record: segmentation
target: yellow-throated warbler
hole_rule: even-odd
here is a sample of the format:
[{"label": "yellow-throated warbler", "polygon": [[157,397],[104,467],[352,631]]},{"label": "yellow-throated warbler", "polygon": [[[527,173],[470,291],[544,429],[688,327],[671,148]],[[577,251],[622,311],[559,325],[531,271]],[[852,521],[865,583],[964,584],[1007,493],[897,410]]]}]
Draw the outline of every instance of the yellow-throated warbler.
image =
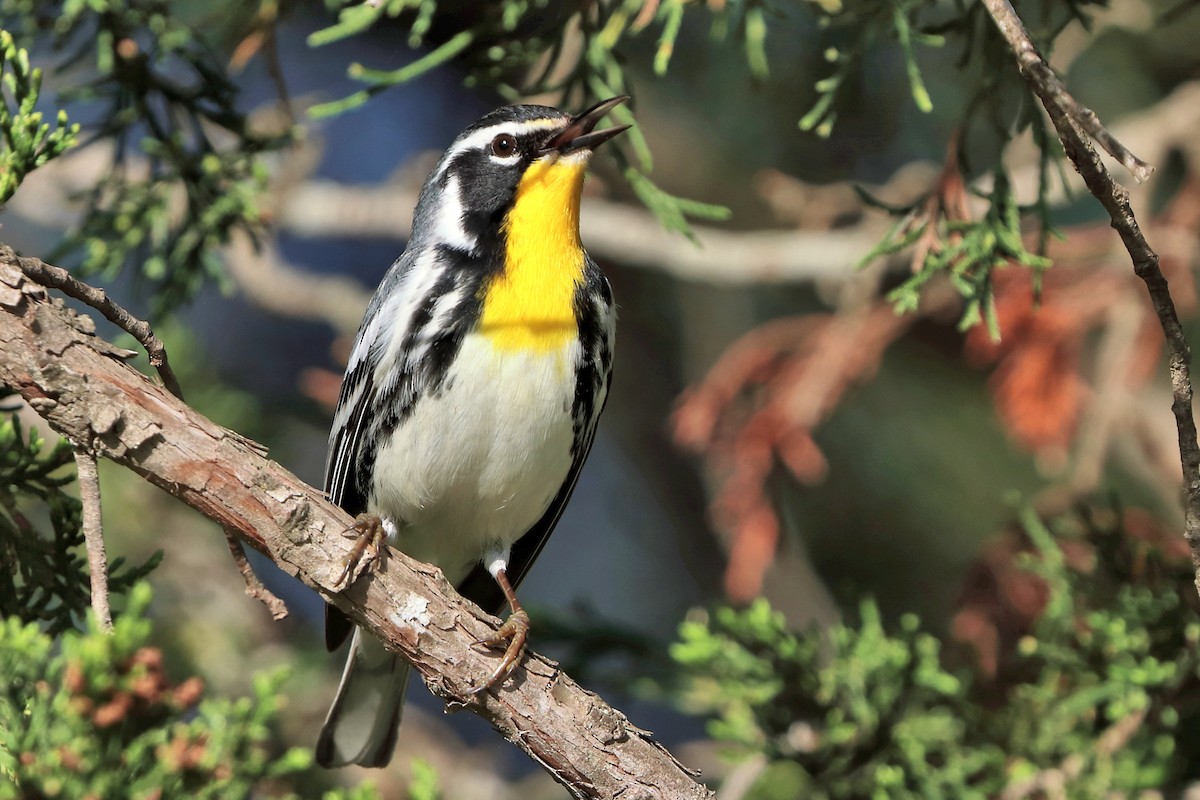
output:
[{"label": "yellow-throated warbler", "polygon": [[[417,559],[437,565],[461,593],[490,612],[499,614],[507,600],[513,612],[488,646],[505,645],[505,655],[482,689],[506,678],[521,657],[529,625],[513,591],[527,573],[562,513],[587,455],[609,386],[616,316],[608,281],[581,246],[578,228],[581,187],[592,150],[628,127],[593,128],[624,96],[604,101],[574,117],[545,106],[506,106],[483,117],[460,134],[439,161],[420,193],[408,246],[383,279],[370,302],[350,356],[330,437],[325,488],[332,502],[382,528],[389,542]],[[316,746],[321,765],[386,766],[394,749],[409,668],[376,639],[356,628],[344,674]],[[353,628],[344,615],[327,606],[326,639],[331,649],[341,644]]]}]

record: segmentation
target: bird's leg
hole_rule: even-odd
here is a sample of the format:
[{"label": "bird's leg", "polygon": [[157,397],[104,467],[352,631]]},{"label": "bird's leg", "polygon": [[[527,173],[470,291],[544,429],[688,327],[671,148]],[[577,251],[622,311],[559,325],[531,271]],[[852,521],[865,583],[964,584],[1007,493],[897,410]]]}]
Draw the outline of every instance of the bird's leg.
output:
[{"label": "bird's leg", "polygon": [[488,648],[497,649],[503,647],[504,653],[501,662],[485,682],[469,693],[476,694],[486,690],[508,678],[519,663],[524,654],[530,628],[529,616],[521,606],[503,568],[498,568],[494,574],[495,579],[503,592],[511,610],[511,614],[494,634],[475,643]]},{"label": "bird's leg", "polygon": [[343,535],[349,538],[354,538],[355,542],[350,552],[343,561],[343,568],[334,586],[339,587],[358,577],[362,572],[378,565],[384,552],[387,533],[382,519],[376,515],[368,513],[361,513],[356,518],[354,525],[344,531]]}]

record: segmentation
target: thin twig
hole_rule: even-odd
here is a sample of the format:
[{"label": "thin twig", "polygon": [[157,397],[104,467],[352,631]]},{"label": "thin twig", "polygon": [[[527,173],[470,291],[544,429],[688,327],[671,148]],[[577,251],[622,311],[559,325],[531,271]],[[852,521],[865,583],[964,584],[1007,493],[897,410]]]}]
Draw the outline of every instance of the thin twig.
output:
[{"label": "thin twig", "polygon": [[265,23],[264,43],[263,43],[267,72],[278,97],[279,103],[289,123],[293,126],[297,125],[297,119],[284,74],[279,52],[277,36],[279,20],[276,12],[271,19]]},{"label": "thin twig", "polygon": [[89,566],[91,590],[91,604],[99,624],[107,633],[113,630],[109,603],[108,566],[102,526],[99,478],[95,456],[84,447],[78,445],[75,449],[75,458],[82,505],[82,526]]},{"label": "thin twig", "polygon": [[[1172,407],[1175,418],[1185,492],[1185,530],[1200,591],[1200,450],[1192,405],[1193,391],[1190,373],[1190,350],[1157,255],[1148,244],[1131,209],[1128,190],[1113,179],[1088,139],[1083,122],[1070,114],[1070,105],[1062,99],[1068,96],[1061,82],[1044,80],[1049,68],[1037,52],[1008,0],[983,0],[998,28],[1016,55],[1023,77],[1041,100],[1057,130],[1067,156],[1080,174],[1092,195],[1103,205],[1132,260],[1135,273],[1145,282],[1166,341],[1173,398]],[[1041,63],[1045,69],[1032,68],[1033,63]]]},{"label": "thin twig", "polygon": [[231,554],[244,580],[246,595],[263,603],[267,608],[274,620],[278,621],[287,617],[289,613],[285,603],[262,584],[250,564],[243,546],[235,531],[225,526],[224,533]]},{"label": "thin twig", "polygon": [[1138,182],[1144,182],[1156,169],[1137,157],[1103,126],[1095,114],[1069,94],[1056,74],[1033,44],[1019,17],[1008,0],[985,0],[985,5],[1016,56],[1021,73],[1054,117],[1051,105],[1075,123],[1082,131],[1122,164]]},{"label": "thin twig", "polygon": [[[1068,114],[1079,123],[1083,130],[1107,152],[1119,161],[1133,176],[1139,183],[1149,179],[1155,171],[1155,167],[1140,159],[1131,152],[1102,125],[1094,112],[1076,101],[1073,96],[1064,92],[1062,98]],[[1050,75],[1057,81],[1057,77],[1051,72]]]},{"label": "thin twig", "polygon": [[90,286],[72,277],[65,269],[47,264],[35,258],[13,256],[8,260],[14,260],[29,278],[43,285],[57,289],[97,310],[113,323],[134,337],[146,350],[151,365],[155,368],[168,391],[183,400],[182,390],[170,366],[165,346],[156,336],[148,323],[138,319],[108,297],[104,290]]}]

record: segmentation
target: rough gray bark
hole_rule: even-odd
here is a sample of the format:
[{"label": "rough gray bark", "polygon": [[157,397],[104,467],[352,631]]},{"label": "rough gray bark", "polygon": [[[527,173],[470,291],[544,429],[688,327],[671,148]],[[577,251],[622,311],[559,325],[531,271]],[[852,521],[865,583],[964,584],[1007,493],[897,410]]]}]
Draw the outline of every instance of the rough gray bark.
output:
[{"label": "rough gray bark", "polygon": [[24,274],[13,251],[0,246],[0,382],[17,390],[58,432],[78,446],[127,467],[238,535],[382,639],[416,667],[432,691],[452,705],[477,713],[549,771],[577,798],[707,798],[712,794],[645,731],[559,670],[554,663],[531,652],[509,681],[476,697],[468,692],[493,672],[496,656],[471,645],[495,630],[496,621],[457,594],[437,569],[392,552],[379,572],[364,575],[343,593],[332,590],[352,541],[343,536],[353,521],[314,489],[263,455],[260,447],[208,420],[122,361],[130,354],[96,337],[91,319],[72,313]]}]

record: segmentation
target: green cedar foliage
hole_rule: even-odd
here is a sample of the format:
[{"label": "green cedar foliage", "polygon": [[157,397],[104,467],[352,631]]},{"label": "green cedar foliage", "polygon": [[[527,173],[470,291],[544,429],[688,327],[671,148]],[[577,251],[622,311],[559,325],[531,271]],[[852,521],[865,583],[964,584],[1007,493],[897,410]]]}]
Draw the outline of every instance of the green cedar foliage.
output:
[{"label": "green cedar foliage", "polygon": [[161,316],[187,302],[209,280],[223,280],[217,249],[237,229],[255,232],[263,221],[258,199],[268,177],[261,157],[290,143],[291,131],[268,133],[255,130],[236,105],[237,90],[220,55],[209,48],[192,27],[179,20],[167,0],[100,0],[52,2],[0,0],[0,22],[21,45],[55,54],[54,69],[86,68],[90,77],[59,93],[58,103],[79,102],[99,111],[102,122],[83,146],[109,145],[115,148],[115,168],[85,192],[86,214],[51,259],[80,267],[83,274],[110,278],[127,269],[149,286],[156,316]]},{"label": "green cedar foliage", "polygon": [[[92,618],[84,631],[68,631],[55,640],[37,625],[12,616],[0,622],[0,673],[6,677],[0,689],[0,800],[37,797],[90,798],[97,800],[132,800],[170,798],[298,797],[290,788],[298,773],[312,765],[310,748],[293,748],[280,754],[271,745],[271,730],[280,709],[282,674],[256,677],[253,696],[236,699],[205,698],[203,681],[193,676],[175,684],[165,673],[162,652],[149,645],[152,624],[144,617],[152,594],[145,583],[131,590],[127,611],[116,618],[111,634],[103,632]],[[371,787],[325,792],[324,800],[371,800],[377,793]]]},{"label": "green cedar foliage", "polygon": [[886,295],[900,314],[917,311],[925,284],[937,276],[946,276],[965,302],[958,328],[964,332],[983,321],[993,341],[999,341],[1001,334],[996,314],[991,274],[993,270],[1017,264],[1034,271],[1036,286],[1040,286],[1040,274],[1051,266],[1050,259],[1029,251],[1024,243],[1021,227],[1022,211],[1010,186],[1007,173],[999,167],[993,173],[991,191],[986,194],[988,208],[981,220],[957,219],[938,213],[922,213],[931,200],[927,196],[906,207],[889,207],[860,192],[871,205],[884,208],[897,217],[897,221],[878,245],[861,260],[862,266],[883,256],[894,255],[910,250],[922,240],[937,239],[939,246],[929,248],[914,271]]},{"label": "green cedar foliage", "polygon": [[409,800],[443,800],[436,768],[427,761],[418,758],[412,760],[411,766],[412,770],[412,778],[407,789]]},{"label": "green cedar foliage", "polygon": [[0,29],[0,83],[4,95],[0,107],[0,205],[8,201],[27,174],[60,155],[76,143],[79,126],[68,122],[65,112],[58,111],[53,129],[37,109],[42,81],[42,70],[30,66],[28,51],[17,47],[10,33]]},{"label": "green cedar foliage", "polygon": [[[898,221],[882,242],[863,260],[864,264],[883,256],[916,251],[911,275],[888,295],[899,314],[917,309],[922,287],[937,276],[946,276],[965,302],[959,326],[965,330],[984,321],[993,340],[1000,340],[990,276],[993,270],[1017,265],[1034,271],[1035,289],[1040,291],[1041,273],[1051,265],[1043,255],[1050,236],[1060,236],[1051,219],[1048,197],[1061,148],[1036,99],[1021,80],[1013,55],[981,3],[938,3],[921,0],[875,3],[864,0],[824,0],[817,15],[820,25],[830,31],[830,45],[824,53],[830,72],[814,84],[818,98],[799,123],[800,129],[828,137],[836,124],[838,103],[872,58],[889,46],[900,51],[914,106],[928,114],[935,106],[922,78],[920,49],[949,48],[955,53],[959,88],[968,98],[957,115],[957,129],[950,144],[946,172],[934,192],[905,207],[891,207],[860,191],[868,203],[895,216]],[[1023,2],[1019,9],[1035,45],[1049,56],[1059,35],[1074,21],[1090,28],[1090,7],[1104,5],[1096,0],[1069,0],[1058,2]],[[1040,152],[1037,195],[1028,204],[1017,204],[1003,159],[1010,144],[1028,129]],[[984,188],[971,189],[989,202],[981,218],[959,217],[945,206],[947,184],[960,187],[962,179],[983,179]],[[1038,228],[1036,253],[1028,250],[1022,239],[1022,219],[1031,216]],[[978,164],[969,165],[967,154],[974,154]]]},{"label": "green cedar foliage", "polygon": [[[473,10],[468,24],[440,42],[431,42],[429,34],[439,23],[461,25],[462,10],[457,3],[434,0],[384,0],[380,3],[341,5],[338,23],[309,36],[310,45],[319,46],[357,34],[390,17],[408,21],[410,47],[430,47],[427,53],[402,68],[388,71],[351,63],[347,73],[365,86],[347,97],[313,108],[316,117],[332,116],[358,107],[383,90],[411,81],[453,59],[467,70],[466,84],[488,87],[513,103],[528,96],[550,93],[562,95],[564,107],[580,107],[585,103],[631,92],[620,47],[631,38],[659,29],[659,46],[653,67],[658,74],[665,72],[688,4],[682,0],[665,0],[647,17],[645,0],[625,0],[604,4],[584,4],[577,15],[570,4],[555,4],[545,0],[503,0]],[[654,159],[642,132],[635,124],[623,138],[627,144],[611,147],[633,192],[667,229],[691,235],[687,218],[727,219],[729,209],[671,195],[648,178]],[[747,64],[753,76],[766,78],[767,66],[764,44],[766,29],[761,1],[732,3],[712,13],[714,43],[740,36],[745,45]],[[579,35],[581,54],[564,70],[558,71],[568,35]],[[634,111],[623,105],[610,114],[616,124],[634,124]]]},{"label": "green cedar foliage", "polygon": [[[687,19],[706,25],[711,47],[739,45],[750,82],[795,81],[795,76],[771,69],[768,41],[772,26],[793,15],[820,29],[827,72],[813,80],[814,103],[798,122],[800,130],[830,136],[839,110],[871,64],[893,52],[902,61],[914,109],[928,113],[936,102],[923,77],[922,55],[935,48],[958,58],[951,91],[962,98],[951,169],[971,181],[982,177],[989,210],[979,219],[946,216],[934,196],[908,207],[886,209],[900,220],[872,257],[916,250],[913,274],[889,296],[901,312],[915,307],[922,287],[934,276],[947,275],[964,300],[963,328],[984,321],[997,338],[991,286],[992,270],[1014,264],[1043,271],[1045,242],[1054,232],[1047,199],[1059,147],[1037,104],[1019,77],[1012,55],[979,2],[824,0],[792,5],[760,0],[713,2],[619,0],[603,3],[557,4],[544,0],[496,0],[484,4],[454,0],[382,0],[376,3],[327,2],[339,20],[308,38],[313,48],[354,36],[380,24],[406,28],[408,45],[426,51],[401,68],[386,70],[355,62],[347,70],[364,88],[311,110],[317,118],[356,109],[375,95],[453,62],[465,75],[465,83],[487,88],[512,101],[532,95],[557,94],[565,108],[633,91],[626,59],[636,40],[654,38],[651,70],[660,76],[669,69]],[[224,279],[214,250],[236,229],[256,231],[263,219],[257,201],[266,179],[262,157],[289,144],[292,132],[255,132],[235,104],[237,90],[221,57],[162,0],[103,0],[46,2],[0,0],[0,21],[22,45],[37,41],[61,54],[56,67],[87,65],[97,77],[63,96],[103,104],[105,121],[94,137],[116,145],[117,169],[87,191],[88,214],[55,256],[107,277],[129,268],[150,285],[158,316],[188,301],[206,281]],[[611,149],[633,193],[670,229],[690,235],[689,218],[725,219],[729,209],[672,196],[650,180],[654,158],[637,125]],[[1034,42],[1047,54],[1069,23],[1087,21],[1096,0],[1039,1],[1020,5]],[[1018,205],[1001,159],[1011,140],[1030,129],[1041,154],[1037,197]],[[41,144],[42,156],[69,145],[71,131],[60,127]],[[1039,226],[1034,253],[1021,240],[1021,220],[1031,215]],[[617,123],[634,123],[634,109],[624,105],[611,113]],[[134,169],[128,155],[139,151],[149,166],[148,177]],[[262,0],[258,14],[272,18],[281,10],[273,0]]]},{"label": "green cedar foliage", "polygon": [[[0,571],[0,617],[38,624],[52,636],[80,624],[91,603],[79,500],[67,490],[74,481],[73,454],[69,443],[61,439],[49,447],[34,428],[26,432],[16,412],[0,417],[0,556],[5,568]],[[129,567],[120,556],[109,563],[109,588],[114,601],[157,564],[157,556],[141,566]]]},{"label": "green cedar foliage", "polygon": [[682,698],[689,709],[711,714],[710,736],[725,744],[732,760],[759,759],[763,766],[748,798],[914,798],[988,798],[1052,774],[1065,780],[1065,798],[1128,797],[1142,790],[1170,790],[1197,778],[1195,725],[1200,686],[1200,632],[1187,557],[1168,558],[1153,542],[1125,531],[1115,514],[1085,509],[1050,520],[1023,511],[1020,522],[1028,551],[1016,558],[1045,591],[1044,608],[1000,658],[999,673],[987,676],[966,665],[950,668],[941,642],[908,613],[889,631],[873,601],[863,601],[858,622],[797,634],[762,599],[744,610],[725,608],[685,623],[672,655],[688,676]]},{"label": "green cedar foliage", "polygon": [[[945,275],[963,298],[962,329],[984,322],[994,340],[999,338],[992,292],[991,271],[1014,264],[1035,270],[1035,288],[1050,262],[1043,256],[1048,238],[1056,234],[1048,202],[1054,163],[1061,151],[1038,105],[1020,78],[1013,55],[980,3],[905,0],[883,3],[866,0],[817,0],[803,5],[754,0],[702,3],[679,0],[619,0],[570,6],[539,0],[503,0],[471,6],[468,14],[456,0],[383,0],[377,3],[329,4],[340,9],[337,23],[310,36],[309,44],[319,46],[350,37],[393,18],[409,30],[408,44],[428,51],[400,69],[382,70],[354,62],[347,73],[364,87],[344,98],[313,108],[314,116],[328,116],[359,107],[375,95],[453,61],[467,73],[467,84],[485,86],[514,101],[528,95],[559,94],[567,106],[632,91],[624,52],[638,37],[656,37],[651,71],[660,76],[668,71],[687,18],[707,22],[711,48],[740,44],[750,81],[795,80],[792,75],[772,74],[767,39],[773,24],[798,15],[821,30],[827,72],[813,81],[814,103],[798,121],[800,130],[828,138],[834,130],[840,108],[871,66],[894,52],[902,62],[914,108],[928,114],[935,106],[920,65],[924,51],[945,50],[958,59],[952,92],[963,97],[947,167],[957,181],[982,179],[989,210],[979,219],[948,214],[938,190],[908,207],[894,208],[870,198],[871,203],[898,217],[894,228],[865,261],[915,250],[912,274],[888,295],[900,313],[916,309],[923,286],[936,277]],[[666,228],[691,235],[687,217],[724,219],[729,210],[672,196],[649,179],[654,160],[642,132],[635,126],[612,149],[632,190]],[[1099,0],[1039,1],[1020,4],[1034,43],[1045,53],[1052,52],[1056,39],[1074,21],[1089,26],[1089,13]],[[1003,156],[1010,143],[1028,129],[1041,153],[1037,197],[1022,205],[1012,193]],[[1036,253],[1025,247],[1021,219],[1032,216],[1038,226]],[[631,107],[620,107],[612,113],[618,123],[635,122]],[[566,39],[573,38],[578,54],[564,57]]]}]

